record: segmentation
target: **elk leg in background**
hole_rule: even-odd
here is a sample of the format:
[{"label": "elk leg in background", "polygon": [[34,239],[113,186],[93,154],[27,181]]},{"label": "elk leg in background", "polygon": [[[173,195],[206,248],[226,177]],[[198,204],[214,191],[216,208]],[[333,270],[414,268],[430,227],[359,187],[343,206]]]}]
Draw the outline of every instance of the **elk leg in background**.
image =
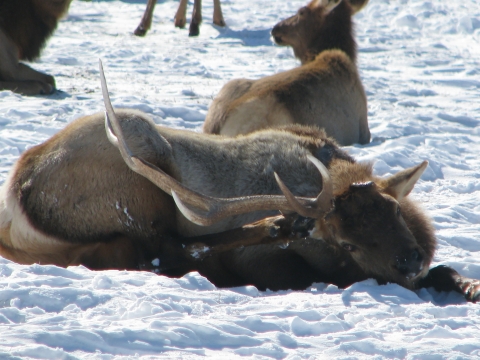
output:
[{"label": "elk leg in background", "polygon": [[155,5],[157,2],[157,0],[148,0],[147,4],[147,8],[146,8],[144,13],[143,14],[142,19],[133,33],[137,36],[145,36],[152,25],[153,10],[155,9]]},{"label": "elk leg in background", "polygon": [[225,28],[226,24],[224,20],[221,8],[220,0],[214,0],[214,5],[213,22],[214,24]]},{"label": "elk leg in background", "polygon": [[50,94],[55,91],[55,81],[53,77],[33,69],[27,65],[19,62],[18,50],[14,43],[10,40],[2,30],[0,30],[0,90],[8,90],[25,95],[29,95]]},{"label": "elk leg in background", "polygon": [[174,23],[175,27],[182,28],[184,28],[186,24],[186,19],[187,1],[189,0],[180,0],[180,2],[176,13],[174,19]]},{"label": "elk leg in background", "polygon": [[201,9],[202,3],[201,5],[201,0],[194,0],[194,8],[192,13],[192,17],[189,29],[189,36],[198,36],[199,34],[199,27],[202,21],[202,16]]},{"label": "elk leg in background", "polygon": [[440,265],[429,270],[428,275],[419,282],[418,287],[421,288],[433,287],[436,291],[447,291],[445,292],[455,291],[461,293],[469,301],[476,302],[480,300],[480,280],[472,279],[461,276],[456,270],[444,265]]}]

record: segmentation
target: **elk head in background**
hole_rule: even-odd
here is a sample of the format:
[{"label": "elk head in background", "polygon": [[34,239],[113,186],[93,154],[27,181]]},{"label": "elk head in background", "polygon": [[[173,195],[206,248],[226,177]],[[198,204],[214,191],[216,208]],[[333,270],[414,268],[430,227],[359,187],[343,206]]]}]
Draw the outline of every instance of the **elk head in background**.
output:
[{"label": "elk head in background", "polygon": [[366,4],[369,0],[357,0],[354,5],[348,0],[315,0],[299,10],[297,14],[277,24],[271,32],[277,44],[292,46],[296,56],[302,61],[302,66],[256,80],[244,79],[236,79],[228,82],[214,99],[207,114],[202,130],[207,133],[233,136],[249,133],[260,129],[271,128],[294,124],[314,126],[325,129],[327,135],[335,139],[340,145],[365,144],[370,141],[367,112],[367,99],[360,79],[355,61],[357,52],[352,23],[352,15]]}]

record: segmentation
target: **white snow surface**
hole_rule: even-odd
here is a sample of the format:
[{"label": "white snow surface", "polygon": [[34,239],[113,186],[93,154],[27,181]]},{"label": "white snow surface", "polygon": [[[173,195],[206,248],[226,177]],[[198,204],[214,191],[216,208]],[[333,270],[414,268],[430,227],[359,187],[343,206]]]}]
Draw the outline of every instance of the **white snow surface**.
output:
[{"label": "white snow surface", "polygon": [[[147,272],[125,271],[91,271],[83,267],[25,266],[0,258],[0,359],[79,359],[230,358],[347,359],[478,359],[480,355],[480,305],[465,302],[461,295],[425,289],[413,292],[394,284],[380,285],[371,279],[342,290],[327,284],[316,284],[304,291],[261,292],[250,286],[220,290],[196,272],[175,280]],[[199,131],[209,105],[224,83],[238,77],[257,78],[299,66],[291,49],[273,45],[269,35],[273,25],[305,4],[304,0],[222,0],[227,29],[211,26],[213,2],[204,0],[204,20],[199,38],[188,38],[188,30],[174,29],[173,18],[179,1],[160,0],[155,9],[153,28],[144,39],[131,35],[144,11],[145,1],[103,1],[83,2],[76,0],[46,48],[41,59],[31,66],[55,76],[59,91],[51,96],[26,97],[0,90],[0,177],[2,182],[22,151],[43,141],[77,118],[103,109],[97,59],[102,58],[114,106],[140,109],[151,115],[158,124]],[[434,221],[439,243],[433,265],[446,264],[468,277],[480,278],[480,0],[371,0],[365,9],[355,16],[359,69],[367,93],[372,144],[346,148],[358,160],[375,161],[375,173],[385,176],[427,160],[430,164],[411,195],[421,202]]]}]

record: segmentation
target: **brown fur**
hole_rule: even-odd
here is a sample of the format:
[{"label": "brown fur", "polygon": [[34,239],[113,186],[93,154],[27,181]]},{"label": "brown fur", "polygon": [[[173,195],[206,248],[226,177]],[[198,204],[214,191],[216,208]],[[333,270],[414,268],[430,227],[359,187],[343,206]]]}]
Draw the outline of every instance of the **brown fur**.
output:
[{"label": "brown fur", "polygon": [[[196,269],[218,286],[254,285],[261,289],[304,289],[313,282],[328,282],[343,287],[371,276],[381,282],[395,282],[411,289],[422,285],[437,286],[440,278],[442,289],[459,279],[473,290],[469,299],[477,300],[479,287],[452,270],[450,282],[436,272],[429,274],[428,267],[434,255],[435,239],[430,221],[407,196],[427,164],[422,164],[385,179],[374,177],[370,164],[357,163],[318,129],[296,125],[281,129],[262,131],[233,139],[156,126],[141,112],[118,110],[118,116],[130,150],[135,156],[153,164],[191,189],[215,197],[234,197],[258,194],[279,194],[280,190],[273,179],[274,170],[296,196],[315,196],[323,185],[317,171],[305,158],[309,153],[324,163],[330,171],[334,186],[334,207],[325,217],[306,219],[297,216],[293,222],[282,216],[266,217],[272,212],[264,211],[236,215],[211,226],[200,227],[188,222],[176,208],[170,196],[127,167],[118,151],[107,139],[101,113],[76,120],[44,143],[25,152],[15,166],[0,193],[0,255],[21,263],[49,263],[64,266],[82,264],[93,269],[116,268],[152,269],[151,260],[159,257],[161,265],[157,270],[171,276],[179,276]],[[181,246],[203,242],[213,247],[200,257],[194,257]],[[241,249],[222,251],[226,243],[247,246]],[[270,243],[284,242],[284,249]],[[449,290],[464,291],[452,285]]]},{"label": "brown fur", "polygon": [[[140,23],[134,32],[135,35],[140,36],[145,36],[151,26],[154,8],[157,0],[148,0],[146,9]],[[192,13],[192,18],[189,30],[189,36],[199,36],[199,27],[202,21],[201,6],[201,0],[194,0],[194,7]],[[180,0],[179,6],[175,16],[175,27],[184,28],[186,24],[186,18],[187,0]],[[220,0],[213,0],[214,4],[213,23],[222,27],[226,26],[221,9]]]},{"label": "brown fur", "polygon": [[[356,4],[353,10],[348,0],[343,0],[335,7],[331,4],[322,5],[321,0],[314,0],[295,15],[277,24],[271,32],[278,44],[292,46],[296,55],[302,62],[303,66],[257,80],[238,79],[228,82],[213,101],[207,114],[203,129],[205,133],[220,134],[230,136],[247,133],[264,128],[283,126],[289,124],[315,125],[323,129],[341,145],[349,145],[355,143],[364,144],[370,142],[370,132],[368,127],[366,98],[355,63],[356,49],[351,21],[352,12],[361,9],[360,5]],[[363,6],[368,1],[362,1]]]},{"label": "brown fur", "polygon": [[71,0],[3,0],[0,4],[0,89],[7,89],[27,95],[47,94],[55,91],[55,81],[51,76],[38,72],[23,64],[19,60],[31,61],[38,58],[47,40],[53,33],[57,26],[59,20],[68,10]]}]

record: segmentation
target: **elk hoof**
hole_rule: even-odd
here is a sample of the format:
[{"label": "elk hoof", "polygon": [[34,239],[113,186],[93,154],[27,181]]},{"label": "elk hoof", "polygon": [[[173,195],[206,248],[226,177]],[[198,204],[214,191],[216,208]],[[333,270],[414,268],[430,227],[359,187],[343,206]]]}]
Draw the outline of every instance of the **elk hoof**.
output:
[{"label": "elk hoof", "polygon": [[55,86],[54,86],[49,83],[37,81],[33,82],[35,83],[34,90],[32,90],[32,92],[27,91],[25,92],[21,92],[22,94],[27,95],[48,95],[53,94],[56,90]]},{"label": "elk hoof", "polygon": [[480,300],[480,281],[476,280],[468,279],[464,279],[461,285],[461,288],[465,297],[467,301],[476,302]]},{"label": "elk hoof", "polygon": [[174,23],[175,27],[184,29],[186,25],[186,20],[185,18],[181,19],[174,18]]},{"label": "elk hoof", "polygon": [[223,27],[227,26],[226,25],[225,21],[222,19],[220,20],[214,20],[213,23],[218,26]]},{"label": "elk hoof", "polygon": [[144,37],[146,35],[147,31],[148,30],[140,26],[135,29],[134,34],[135,36]]},{"label": "elk hoof", "polygon": [[199,34],[199,24],[193,23],[193,21],[190,25],[189,32],[189,36],[191,37],[200,35]]}]

